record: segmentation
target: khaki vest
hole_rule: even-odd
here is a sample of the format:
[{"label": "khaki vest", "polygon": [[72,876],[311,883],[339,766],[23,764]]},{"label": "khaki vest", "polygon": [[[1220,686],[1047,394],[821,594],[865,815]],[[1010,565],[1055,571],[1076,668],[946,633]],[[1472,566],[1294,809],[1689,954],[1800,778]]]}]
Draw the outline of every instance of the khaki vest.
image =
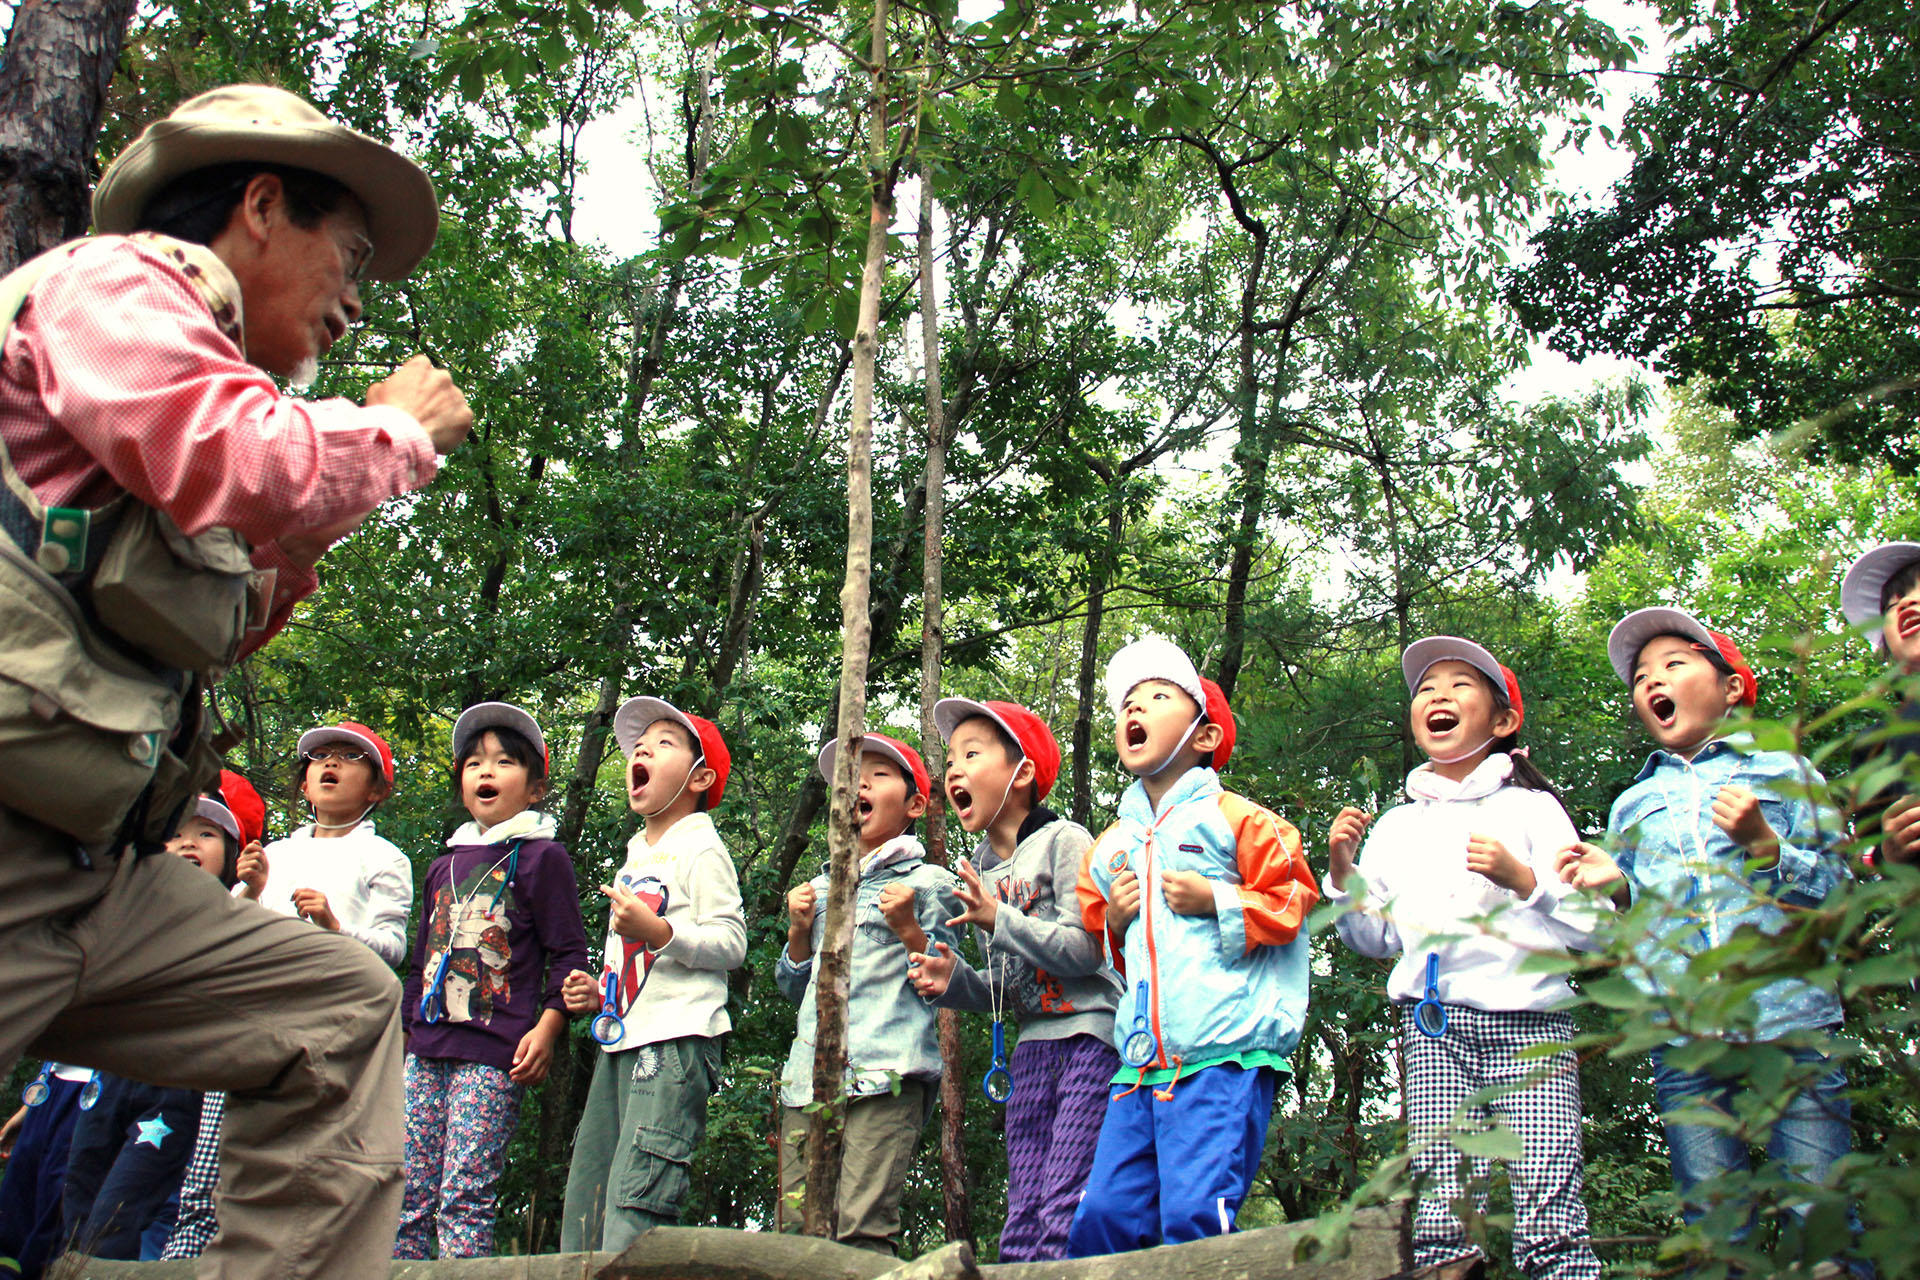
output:
[{"label": "khaki vest", "polygon": [[[188,538],[167,515],[123,494],[99,509],[50,513],[22,480],[0,438],[0,805],[72,836],[83,851],[108,851],[126,842],[148,851],[171,838],[183,808],[217,780],[220,759],[208,739],[203,689],[231,668],[246,632],[256,590],[248,545],[232,530],[214,529]],[[223,327],[238,333],[238,290],[229,271],[204,247],[141,233],[148,246],[178,260]],[[0,343],[41,277],[89,241],[52,249],[0,280]]]}]

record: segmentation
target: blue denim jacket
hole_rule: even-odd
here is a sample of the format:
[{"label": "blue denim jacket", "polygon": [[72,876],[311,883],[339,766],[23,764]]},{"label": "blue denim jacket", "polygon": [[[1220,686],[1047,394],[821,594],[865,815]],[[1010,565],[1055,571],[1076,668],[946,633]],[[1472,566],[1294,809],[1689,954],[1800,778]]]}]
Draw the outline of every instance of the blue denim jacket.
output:
[{"label": "blue denim jacket", "polygon": [[[908,953],[881,914],[877,899],[885,887],[898,882],[914,890],[917,919],[931,946],[941,940],[958,951],[961,937],[945,923],[965,909],[954,891],[959,882],[951,873],[924,861],[922,845],[910,836],[901,836],[868,855],[857,887],[848,1002],[846,1092],[853,1098],[891,1093],[894,1075],[938,1080],[942,1069],[934,1009],[915,993],[908,978]],[[776,967],[776,981],[787,998],[799,1002],[797,1032],[782,1074],[781,1105],[798,1108],[812,1102],[817,1011],[816,1000],[817,975],[815,963],[793,964],[783,944]],[[817,955],[824,938],[828,881],[825,872],[811,881],[819,897],[812,932],[813,956]]]},{"label": "blue denim jacket", "polygon": [[[1630,788],[1613,802],[1608,825],[1609,842],[1635,902],[1646,892],[1662,897],[1671,908],[1635,952],[1654,971],[1678,972],[1690,954],[1724,943],[1743,924],[1776,933],[1787,920],[1786,905],[1818,906],[1848,872],[1836,848],[1844,833],[1831,813],[1823,821],[1801,791],[1824,780],[1807,760],[1787,752],[1752,752],[1741,740],[1717,739],[1700,750],[1691,762],[1663,750],[1654,751]],[[1764,1041],[1790,1031],[1839,1023],[1842,1010],[1835,995],[1794,979],[1782,979],[1758,991],[1755,1038]],[[1763,871],[1746,872],[1749,855],[1713,822],[1711,810],[1716,793],[1727,784],[1751,789],[1781,844],[1777,864]],[[1658,989],[1635,974],[1644,989]]]}]

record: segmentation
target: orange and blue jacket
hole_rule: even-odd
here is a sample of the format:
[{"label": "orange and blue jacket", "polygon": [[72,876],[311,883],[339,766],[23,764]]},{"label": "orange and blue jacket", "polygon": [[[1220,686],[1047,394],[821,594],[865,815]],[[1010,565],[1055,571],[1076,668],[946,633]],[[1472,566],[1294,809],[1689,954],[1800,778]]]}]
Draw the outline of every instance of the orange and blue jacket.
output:
[{"label": "orange and blue jacket", "polygon": [[[1127,987],[1115,1015],[1115,1045],[1123,1049],[1143,1013],[1157,1050],[1147,1069],[1172,1068],[1260,1049],[1287,1056],[1296,1048],[1308,1006],[1309,942],[1303,926],[1319,895],[1296,828],[1270,811],[1222,787],[1214,770],[1197,767],[1179,779],[1154,813],[1138,780],[1123,793],[1117,818],[1083,858],[1077,891],[1085,927],[1104,941],[1110,960]],[[1163,876],[1172,871],[1197,872],[1213,881],[1215,915],[1177,915],[1162,895]],[[1140,911],[1119,937],[1109,928],[1108,907],[1114,877],[1130,869],[1141,882]]]}]

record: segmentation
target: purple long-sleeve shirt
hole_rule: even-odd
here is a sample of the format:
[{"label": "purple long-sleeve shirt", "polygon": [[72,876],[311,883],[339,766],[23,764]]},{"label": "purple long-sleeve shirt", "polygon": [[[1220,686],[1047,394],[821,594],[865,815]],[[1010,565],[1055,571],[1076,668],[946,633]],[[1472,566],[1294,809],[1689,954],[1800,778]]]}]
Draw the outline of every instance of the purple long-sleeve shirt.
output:
[{"label": "purple long-sleeve shirt", "polygon": [[[421,1057],[478,1062],[509,1070],[518,1044],[548,1008],[566,1012],[560,991],[568,971],[590,967],[573,866],[565,847],[556,841],[537,837],[514,842],[456,845],[432,863],[425,880],[422,926],[414,944],[412,966],[404,988],[402,1012],[409,1052]],[[434,1003],[439,1019],[429,1021],[421,1016],[421,996],[442,967],[442,957],[447,961]]]}]

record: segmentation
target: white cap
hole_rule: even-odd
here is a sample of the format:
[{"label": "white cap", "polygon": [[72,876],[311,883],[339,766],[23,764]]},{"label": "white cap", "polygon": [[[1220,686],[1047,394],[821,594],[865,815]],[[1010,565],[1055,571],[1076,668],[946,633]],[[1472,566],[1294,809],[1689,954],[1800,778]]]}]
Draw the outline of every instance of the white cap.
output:
[{"label": "white cap", "polygon": [[663,699],[647,696],[637,696],[625,700],[615,713],[613,727],[615,737],[623,755],[629,755],[648,726],[662,719],[671,721],[684,727],[690,736],[697,756],[703,754],[701,734],[687,714]]},{"label": "white cap", "polygon": [[1718,643],[1707,627],[1685,611],[1670,607],[1650,607],[1635,611],[1619,621],[1611,630],[1606,644],[1610,662],[1622,682],[1631,686],[1634,663],[1643,647],[1655,637],[1669,634],[1683,636],[1698,642],[1716,655],[1720,653]]},{"label": "white cap", "polygon": [[[1881,597],[1888,582],[1903,569],[1920,558],[1920,543],[1900,541],[1880,544],[1870,549],[1855,560],[1844,576],[1841,588],[1841,607],[1849,623],[1857,628],[1883,616]],[[1883,628],[1876,627],[1868,636],[1876,651],[1884,651]]]},{"label": "white cap", "polygon": [[1106,668],[1105,691],[1111,712],[1118,719],[1128,694],[1143,681],[1157,679],[1172,683],[1189,694],[1203,712],[1208,701],[1198,671],[1186,653],[1165,637],[1149,636],[1128,644],[1114,654]]},{"label": "white cap", "polygon": [[1440,661],[1455,660],[1465,662],[1488,677],[1497,689],[1506,690],[1506,674],[1488,650],[1476,643],[1459,637],[1439,635],[1426,637],[1412,643],[1403,654],[1402,668],[1410,693],[1415,691],[1427,670]]},{"label": "white cap", "polygon": [[196,799],[196,816],[212,820],[237,842],[242,838],[238,820],[229,808],[220,800],[210,796],[202,796]]},{"label": "white cap", "polygon": [[545,760],[548,751],[543,736],[533,717],[522,708],[503,702],[485,702],[466,708],[457,719],[452,732],[452,749],[455,760],[462,758],[470,745],[489,729],[504,728],[514,730],[530,741]]}]

